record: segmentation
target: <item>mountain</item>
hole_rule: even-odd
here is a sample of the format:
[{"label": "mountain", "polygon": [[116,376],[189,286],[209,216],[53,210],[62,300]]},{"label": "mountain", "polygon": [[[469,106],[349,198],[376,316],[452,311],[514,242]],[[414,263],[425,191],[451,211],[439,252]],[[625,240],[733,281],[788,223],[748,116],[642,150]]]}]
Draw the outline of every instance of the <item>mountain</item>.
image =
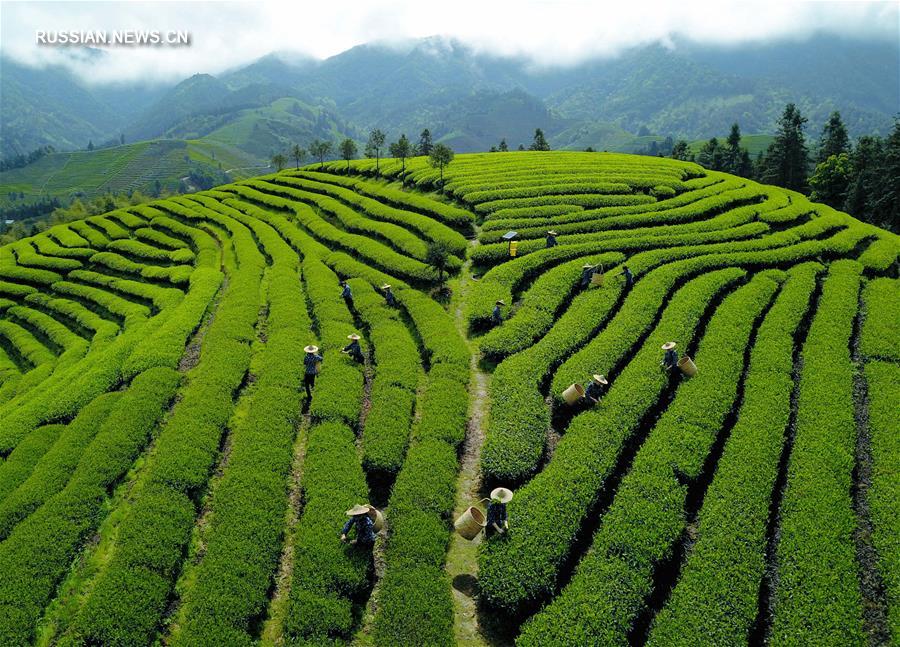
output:
[{"label": "mountain", "polygon": [[90,140],[96,145],[108,140],[117,139],[120,132],[158,97],[163,88],[138,84],[121,84],[98,86],[87,85],[63,67],[30,68],[5,57],[0,59],[0,154],[5,157],[28,152],[42,146],[51,145],[60,150],[84,149]]},{"label": "mountain", "polygon": [[723,135],[736,120],[745,133],[772,134],[786,102],[795,102],[808,119],[807,132],[814,141],[831,111],[840,110],[852,136],[887,132],[900,105],[900,45],[817,36],[804,41],[781,41],[720,48],[683,40],[631,48],[612,58],[591,60],[569,68],[539,68],[525,59],[484,54],[450,38],[434,37],[398,43],[372,43],[358,46],[323,61],[278,52],[215,77],[200,73],[170,87],[121,86],[86,86],[58,67],[35,70],[4,60],[2,64],[2,151],[5,156],[51,143],[59,149],[83,148],[89,139],[105,142],[124,132],[127,141],[161,138],[187,139],[208,138],[234,146],[261,160],[292,143],[305,143],[315,137],[364,139],[370,128],[382,128],[391,139],[404,132],[414,139],[426,126],[438,138],[463,151],[486,150],[504,136],[511,146],[528,142],[535,127],[542,127],[554,147],[624,150],[634,148],[634,133],[700,139]]}]

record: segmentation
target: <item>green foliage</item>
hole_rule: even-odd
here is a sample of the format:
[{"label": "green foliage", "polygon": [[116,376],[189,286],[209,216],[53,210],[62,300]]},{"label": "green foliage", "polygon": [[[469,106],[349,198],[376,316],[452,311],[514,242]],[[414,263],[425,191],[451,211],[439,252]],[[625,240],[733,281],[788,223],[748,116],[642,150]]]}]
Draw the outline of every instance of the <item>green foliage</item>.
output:
[{"label": "green foliage", "polygon": [[784,287],[760,327],[751,354],[738,421],[732,429],[699,514],[700,531],[668,603],[656,617],[649,641],[652,645],[680,644],[686,637],[703,635],[714,641],[729,641],[732,637],[747,635],[757,614],[758,592],[765,568],[766,532],[772,491],[776,480],[785,429],[789,421],[791,406],[794,336],[806,314],[821,265],[801,264],[790,271]]},{"label": "green foliage", "polygon": [[[762,274],[728,296],[712,316],[695,358],[701,372],[679,385],[673,401],[648,434],[594,537],[591,550],[579,564],[573,578],[552,603],[529,621],[518,641],[524,645],[547,644],[581,644],[592,639],[611,644],[623,643],[624,629],[630,627],[652,589],[654,567],[671,556],[675,542],[685,529],[684,513],[688,492],[686,481],[697,479],[728,412],[733,407],[744,366],[744,351],[757,319],[763,314],[778,286],[778,274]],[[596,613],[586,614],[580,611],[588,603]]]},{"label": "green foliage", "polygon": [[896,642],[900,637],[900,562],[897,542],[900,535],[900,515],[898,515],[897,502],[900,497],[895,468],[900,460],[900,430],[897,423],[896,403],[900,397],[900,367],[892,363],[881,361],[870,361],[865,368],[865,375],[869,396],[869,416],[873,467],[872,482],[867,494],[874,531],[872,541],[879,557],[878,568],[885,585],[888,608],[888,625],[892,639]]},{"label": "green foliage", "polygon": [[148,441],[153,428],[174,394],[181,377],[169,369],[153,369],[136,377],[83,455],[65,488],[15,528],[0,548],[0,564],[6,576],[0,584],[0,641],[7,644],[24,644],[31,641],[42,611],[79,548],[81,542],[99,521],[98,516],[107,491],[125,472]]},{"label": "green foliage", "polygon": [[677,293],[647,341],[621,373],[613,376],[613,385],[597,406],[574,419],[556,449],[553,461],[526,486],[520,489],[509,507],[510,525],[514,530],[505,542],[489,542],[482,545],[479,557],[479,580],[483,598],[494,606],[512,611],[533,605],[545,599],[553,590],[558,566],[569,553],[570,547],[600,489],[609,477],[622,446],[635,432],[644,412],[655,404],[669,383],[669,374],[659,369],[660,343],[675,338],[684,346],[688,346],[709,300],[745,276],[741,270],[731,268],[708,273],[689,283]]},{"label": "green foliage", "polygon": [[777,554],[779,576],[772,633],[772,644],[790,644],[807,640],[817,643],[863,644],[862,615],[853,533],[857,523],[850,496],[856,439],[853,400],[853,376],[855,369],[850,360],[849,342],[857,309],[861,266],[853,261],[838,261],[830,266],[816,313],[803,348],[803,368],[799,385],[795,435],[781,510],[780,535]]}]

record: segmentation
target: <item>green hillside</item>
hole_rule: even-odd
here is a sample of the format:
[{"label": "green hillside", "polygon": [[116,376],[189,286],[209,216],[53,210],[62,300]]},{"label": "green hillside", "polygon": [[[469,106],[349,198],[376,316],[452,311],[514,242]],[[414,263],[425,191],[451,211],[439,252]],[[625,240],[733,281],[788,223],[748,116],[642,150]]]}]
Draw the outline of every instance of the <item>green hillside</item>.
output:
[{"label": "green hillside", "polygon": [[[669,159],[605,153],[527,152],[458,155],[442,173],[422,158],[354,161],[309,165],[63,224],[0,249],[0,645],[506,645],[537,646],[719,644],[859,645],[900,642],[900,562],[897,558],[900,440],[895,409],[900,392],[899,237],[785,190]],[[464,539],[453,523],[500,485],[511,489],[507,532]],[[203,141],[158,155],[201,155],[222,162],[227,150]],[[598,373],[608,385],[577,397]],[[349,508],[370,505],[344,532]],[[356,333],[361,357],[345,351]],[[660,348],[675,341],[675,359]]]},{"label": "green hillside", "polygon": [[[158,180],[164,189],[174,190],[193,167],[226,170],[238,178],[258,173],[259,160],[224,142],[201,140],[189,141],[167,140],[155,140],[93,150],[49,154],[27,166],[0,173],[0,206],[28,203],[47,197],[56,197],[65,200],[80,196],[90,198],[107,193],[125,193],[135,190],[150,192]],[[25,194],[13,200],[9,193]]]}]

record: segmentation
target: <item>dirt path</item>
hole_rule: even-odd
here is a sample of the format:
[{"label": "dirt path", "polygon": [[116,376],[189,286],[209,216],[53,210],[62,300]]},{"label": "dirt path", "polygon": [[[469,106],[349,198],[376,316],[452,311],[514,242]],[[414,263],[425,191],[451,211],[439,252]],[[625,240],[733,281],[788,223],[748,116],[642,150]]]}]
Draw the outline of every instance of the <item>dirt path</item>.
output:
[{"label": "dirt path", "polygon": [[284,620],[287,609],[293,573],[295,536],[302,503],[302,477],[307,445],[307,435],[310,424],[310,415],[304,415],[295,440],[288,495],[289,503],[286,515],[284,543],[275,580],[275,590],[270,603],[268,616],[263,627],[260,645],[284,645],[283,629]]},{"label": "dirt path", "polygon": [[[481,646],[513,644],[510,636],[503,636],[502,629],[487,622],[487,617],[480,613],[478,602],[478,566],[477,557],[481,536],[470,542],[454,532],[446,558],[445,568],[450,578],[454,604],[454,635],[457,644]],[[472,377],[470,385],[470,406],[466,437],[463,447],[460,469],[457,481],[454,519],[485,495],[481,492],[480,456],[485,437],[489,407],[489,387],[491,376],[479,366],[480,355],[474,343],[470,342]],[[463,310],[473,279],[470,271],[471,261],[467,261],[463,268],[454,293],[454,318],[458,329],[463,338],[467,338],[467,328]],[[470,245],[474,246],[478,243],[473,240]]]}]

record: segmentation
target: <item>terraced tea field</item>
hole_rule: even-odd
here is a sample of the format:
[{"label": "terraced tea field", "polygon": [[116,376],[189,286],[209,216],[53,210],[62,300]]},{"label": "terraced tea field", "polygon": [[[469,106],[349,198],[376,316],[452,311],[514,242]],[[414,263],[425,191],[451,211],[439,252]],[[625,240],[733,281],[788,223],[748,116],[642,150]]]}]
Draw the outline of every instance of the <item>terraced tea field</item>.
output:
[{"label": "terraced tea field", "polygon": [[[900,384],[898,237],[795,194],[673,160],[590,153],[461,154],[445,171],[444,193],[425,159],[381,161],[382,178],[374,178],[375,161],[313,165],[69,223],[0,250],[0,645],[233,645],[264,644],[455,645],[760,644],[864,645],[900,641],[900,436],[896,413]],[[454,518],[498,484],[513,488],[508,534],[471,543],[452,533]],[[386,525],[371,552],[340,542],[345,509],[367,501],[384,510]],[[598,372],[609,378],[609,388],[595,406],[566,405],[562,392]],[[660,345],[671,340],[698,365],[694,378],[662,370]],[[317,344],[324,359],[310,399],[304,392],[304,347]],[[447,252],[448,291],[428,260],[436,243]],[[361,334],[365,363],[340,352],[353,332]],[[585,264],[598,268],[595,285],[579,287]],[[385,301],[382,284],[392,284],[396,306]],[[352,287],[352,301],[340,298],[342,279]],[[558,245],[547,248],[545,232],[556,230]],[[496,301],[503,301],[499,326],[492,318]],[[517,231],[513,257],[505,233]]]}]

